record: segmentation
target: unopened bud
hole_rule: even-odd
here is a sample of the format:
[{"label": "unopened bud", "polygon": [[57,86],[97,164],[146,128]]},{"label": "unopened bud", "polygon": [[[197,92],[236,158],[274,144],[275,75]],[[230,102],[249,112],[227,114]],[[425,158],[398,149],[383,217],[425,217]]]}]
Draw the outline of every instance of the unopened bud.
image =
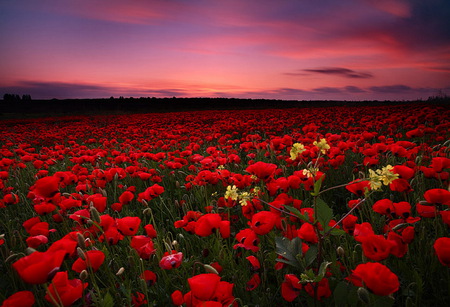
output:
[{"label": "unopened bud", "polygon": [[76,248],[78,256],[84,261],[86,260],[86,255],[83,250],[79,247],[77,247],[77,250]]},{"label": "unopened bud", "polygon": [[93,206],[90,207],[90,212],[92,216],[92,220],[98,223],[102,222],[101,221],[100,212],[99,214],[98,210]]},{"label": "unopened bud", "polygon": [[173,240],[172,242],[172,246],[176,247],[178,245],[178,241],[177,240]]},{"label": "unopened bud", "polygon": [[142,215],[151,215],[152,213],[151,209],[149,208],[145,208],[147,209],[144,209],[142,213],[144,214]]},{"label": "unopened bud", "polygon": [[174,183],[176,184],[176,188],[179,189],[181,188],[180,182],[178,180]]},{"label": "unopened bud", "polygon": [[25,252],[28,256],[29,255],[37,251],[33,248],[29,247],[25,250]]},{"label": "unopened bud", "polygon": [[118,271],[117,270],[116,276],[119,276],[123,274],[125,270],[122,266]]},{"label": "unopened bud", "polygon": [[89,275],[87,271],[86,270],[82,270],[79,275],[80,279],[83,281],[87,279]]},{"label": "unopened bud", "polygon": [[99,186],[99,190],[101,194],[105,197],[107,197],[107,193],[106,190],[105,190],[100,187]]},{"label": "unopened bud", "polygon": [[213,267],[210,265],[205,264],[203,265],[205,270],[209,273],[213,273],[219,275],[218,271]]},{"label": "unopened bud", "polygon": [[345,251],[343,247],[342,246],[338,246],[336,250],[336,251],[339,256],[340,257],[344,257],[345,255]]},{"label": "unopened bud", "polygon": [[141,200],[141,201],[144,206],[147,207],[148,207],[148,202],[144,199]]},{"label": "unopened bud", "polygon": [[369,292],[365,288],[361,287],[359,287],[357,291],[358,298],[363,302],[366,304],[369,304],[370,300],[369,296]]},{"label": "unopened bud", "polygon": [[77,240],[78,246],[82,249],[86,249],[85,239],[83,235],[84,234],[78,233],[77,234]]}]

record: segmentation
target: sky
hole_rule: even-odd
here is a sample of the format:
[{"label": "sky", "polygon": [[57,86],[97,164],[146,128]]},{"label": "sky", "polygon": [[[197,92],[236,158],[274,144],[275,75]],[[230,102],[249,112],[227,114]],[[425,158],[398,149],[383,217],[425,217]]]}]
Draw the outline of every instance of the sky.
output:
[{"label": "sky", "polygon": [[214,97],[298,100],[415,100],[443,94],[450,95],[450,0],[444,0],[173,0],[76,0],[0,0],[0,97],[6,93],[31,95],[32,99],[45,99],[131,97]]}]

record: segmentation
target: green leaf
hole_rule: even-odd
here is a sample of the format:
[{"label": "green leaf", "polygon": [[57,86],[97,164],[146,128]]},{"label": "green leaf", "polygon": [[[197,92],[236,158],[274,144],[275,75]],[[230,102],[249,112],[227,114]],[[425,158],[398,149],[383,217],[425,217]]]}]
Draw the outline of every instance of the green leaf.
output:
[{"label": "green leaf", "polygon": [[323,262],[322,262],[319,268],[319,271],[317,276],[314,281],[316,282],[320,282],[324,277],[325,276],[327,267],[332,263],[330,262],[325,261]]},{"label": "green leaf", "polygon": [[289,212],[293,214],[297,217],[303,221],[308,222],[309,222],[309,217],[304,215],[296,208],[291,206],[286,206],[285,204],[284,208],[288,210],[289,210]]},{"label": "green leaf", "polygon": [[315,260],[317,257],[318,253],[318,249],[316,245],[312,245],[305,254],[305,257],[306,267],[310,266]]},{"label": "green leaf", "polygon": [[328,225],[333,216],[333,211],[322,199],[318,198],[316,200],[316,204],[315,204],[317,212],[317,218],[319,222],[322,226],[325,232],[326,231],[331,227]]},{"label": "green leaf", "polygon": [[113,298],[109,292],[107,292],[105,296],[98,302],[98,306],[103,307],[112,307],[114,306],[114,302]]},{"label": "green leaf", "polygon": [[347,233],[344,230],[336,228],[333,228],[330,233],[331,235],[336,236],[344,235]]},{"label": "green leaf", "polygon": [[287,259],[288,262],[280,261],[286,263],[295,267],[301,268],[302,266],[298,259],[297,260],[297,255],[302,255],[302,243],[301,239],[297,237],[291,240],[285,237],[275,237],[276,247],[276,253],[281,256]]},{"label": "green leaf", "polygon": [[322,183],[323,180],[325,176],[321,176],[314,184],[314,192],[311,192],[311,195],[315,197],[319,195]]},{"label": "green leaf", "polygon": [[349,292],[349,288],[347,283],[343,281],[342,281],[338,283],[334,290],[333,295],[335,303],[335,306],[345,306],[347,301],[347,299]]}]

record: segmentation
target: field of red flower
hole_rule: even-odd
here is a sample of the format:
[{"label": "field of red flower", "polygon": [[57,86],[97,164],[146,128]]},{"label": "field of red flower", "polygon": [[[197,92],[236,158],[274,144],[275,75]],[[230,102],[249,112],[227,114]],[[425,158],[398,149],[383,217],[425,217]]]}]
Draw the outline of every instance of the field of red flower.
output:
[{"label": "field of red flower", "polygon": [[220,111],[104,116],[78,116],[1,122],[0,151],[0,301],[3,306],[180,306],[296,306],[302,304],[313,306],[402,306],[447,305],[450,291],[450,199],[449,182],[450,160],[450,109],[441,106],[401,105],[388,107],[351,107]]}]

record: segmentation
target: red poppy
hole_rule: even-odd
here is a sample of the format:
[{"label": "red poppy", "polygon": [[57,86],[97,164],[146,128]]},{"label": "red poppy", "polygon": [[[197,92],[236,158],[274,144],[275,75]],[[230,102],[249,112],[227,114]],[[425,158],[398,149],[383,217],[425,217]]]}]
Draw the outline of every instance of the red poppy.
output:
[{"label": "red poppy", "polygon": [[350,234],[350,235],[354,235],[353,234],[358,217],[354,215],[350,214],[346,216],[342,222],[343,230]]},{"label": "red poppy", "polygon": [[370,259],[375,261],[379,261],[387,258],[389,255],[394,245],[392,241],[386,240],[384,236],[371,234],[366,236],[359,236],[358,241],[362,243],[362,248],[365,256]]},{"label": "red poppy", "polygon": [[206,307],[209,302],[215,301],[221,304],[218,306],[227,306],[233,303],[234,299],[232,292],[233,288],[233,284],[220,280],[221,278],[216,274],[208,273],[204,274],[197,275],[188,279],[188,281],[191,291],[184,296],[184,300],[187,306],[195,306],[199,305],[203,303]]},{"label": "red poppy", "polygon": [[254,252],[257,252],[259,249],[258,245],[260,240],[259,239],[257,235],[252,229],[248,228],[240,231],[236,235],[236,239],[239,243],[234,245],[234,249],[241,247]]},{"label": "red poppy", "polygon": [[345,186],[346,189],[357,196],[360,197],[364,196],[365,193],[368,189],[370,192],[370,182],[366,180],[360,181],[362,180],[356,180],[349,183],[349,184]]},{"label": "red poppy", "polygon": [[171,294],[171,298],[173,305],[177,306],[181,306],[184,302],[184,300],[182,292],[180,290],[176,290]]},{"label": "red poppy", "polygon": [[259,260],[254,256],[252,255],[245,258],[250,262],[251,266],[251,270],[254,271],[256,271],[260,269],[260,264]]},{"label": "red poppy", "polygon": [[124,191],[119,197],[119,201],[122,205],[126,205],[130,203],[133,199],[134,198],[134,194],[131,192],[127,190],[128,191]]},{"label": "red poppy", "polygon": [[25,307],[29,307],[33,306],[35,302],[35,298],[32,292],[28,291],[24,290],[26,291],[20,291],[15,293],[4,300],[1,306],[4,307],[14,307],[18,306]]},{"label": "red poppy", "polygon": [[51,198],[56,195],[59,191],[59,179],[56,177],[52,176],[48,176],[37,180],[33,186],[31,188],[32,192],[37,196],[44,198]]},{"label": "red poppy", "polygon": [[300,291],[302,288],[302,284],[301,284],[299,279],[293,274],[286,274],[283,282],[281,286],[281,292],[282,296],[286,301],[291,302],[295,300],[300,293]]},{"label": "red poppy", "polygon": [[42,235],[39,235],[35,236],[31,236],[26,239],[27,246],[35,249],[39,246],[48,242],[48,238],[46,236]]},{"label": "red poppy", "polygon": [[359,264],[349,277],[350,281],[357,287],[361,287],[364,285],[376,295],[385,296],[392,294],[398,291],[400,285],[398,278],[389,268],[382,264],[377,262],[368,262],[363,264]]},{"label": "red poppy", "polygon": [[392,213],[395,209],[393,203],[394,202],[389,199],[382,199],[377,201],[373,204],[372,209],[373,211],[386,216],[390,217]]},{"label": "red poppy", "polygon": [[305,291],[312,297],[317,298],[320,302],[322,298],[326,298],[330,296],[331,294],[331,289],[330,291],[329,283],[327,278],[323,278],[320,282],[316,283],[307,283],[304,287]]},{"label": "red poppy", "polygon": [[224,238],[228,238],[230,235],[230,221],[223,221],[219,214],[215,214],[209,213],[211,214],[206,214],[200,217],[195,224],[195,234],[199,236],[204,237],[211,235],[214,231],[218,229],[223,239]]},{"label": "red poppy", "polygon": [[251,227],[254,232],[259,235],[264,235],[268,233],[272,230],[276,223],[279,219],[278,215],[272,212],[268,211],[260,211],[252,216],[251,223]]},{"label": "red poppy", "polygon": [[181,252],[177,252],[173,249],[170,255],[167,251],[161,259],[159,263],[160,267],[165,270],[169,270],[174,268],[178,268],[181,264],[183,259],[183,253]]},{"label": "red poppy", "polygon": [[140,235],[136,236],[133,236],[131,240],[130,246],[135,249],[138,253],[139,257],[143,259],[149,259],[151,255],[153,255],[156,251],[154,247],[154,244],[151,238],[146,236]]},{"label": "red poppy", "polygon": [[152,238],[152,239],[157,237],[157,233],[153,225],[152,224],[148,224],[144,226],[144,230],[145,230],[147,236],[151,238]]},{"label": "red poppy", "polygon": [[424,195],[425,200],[430,204],[441,205],[445,205],[450,206],[450,191],[443,189],[430,189],[425,192]]},{"label": "red poppy", "polygon": [[263,161],[259,161],[251,165],[246,168],[246,171],[264,181],[271,179],[275,172],[277,168],[276,164],[261,162]]},{"label": "red poppy", "polygon": [[155,284],[157,280],[157,275],[153,272],[149,270],[145,270],[140,276],[141,279],[145,280],[148,286],[151,286]]},{"label": "red poppy", "polygon": [[434,205],[426,205],[419,203],[417,203],[416,206],[416,210],[419,215],[423,217],[428,218],[436,217],[439,211]]},{"label": "red poppy", "polygon": [[298,230],[298,237],[310,243],[316,244],[317,242],[318,244],[318,237],[316,232],[312,224],[308,223],[304,223]]},{"label": "red poppy", "polygon": [[14,262],[12,266],[18,273],[21,278],[26,282],[32,284],[41,284],[45,283],[53,277],[55,273],[59,270],[66,254],[66,250],[59,250],[55,251],[38,252],[37,251]]},{"label": "red poppy", "polygon": [[440,211],[439,213],[441,216],[442,220],[446,225],[450,226],[450,211]]},{"label": "red poppy", "polygon": [[72,270],[78,273],[88,268],[92,268],[93,272],[97,271],[103,263],[105,258],[105,255],[102,251],[98,250],[89,250],[91,251],[86,251],[85,254],[86,259],[79,258],[74,262],[72,266]]},{"label": "red poppy", "polygon": [[441,237],[437,239],[436,239],[433,245],[434,250],[438,258],[442,265],[449,267],[450,267],[450,238],[446,237]]},{"label": "red poppy", "polygon": [[252,291],[254,290],[260,285],[261,281],[260,277],[258,273],[254,273],[251,278],[246,284],[246,291]]},{"label": "red poppy", "polygon": [[143,305],[147,304],[147,300],[145,299],[145,295],[143,293],[137,292],[136,293],[132,295],[132,300],[131,305],[134,307],[142,306]]},{"label": "red poppy", "polygon": [[127,216],[127,217],[116,219],[117,227],[118,231],[125,236],[133,236],[138,232],[141,221],[142,220],[138,217],[133,217]]}]

